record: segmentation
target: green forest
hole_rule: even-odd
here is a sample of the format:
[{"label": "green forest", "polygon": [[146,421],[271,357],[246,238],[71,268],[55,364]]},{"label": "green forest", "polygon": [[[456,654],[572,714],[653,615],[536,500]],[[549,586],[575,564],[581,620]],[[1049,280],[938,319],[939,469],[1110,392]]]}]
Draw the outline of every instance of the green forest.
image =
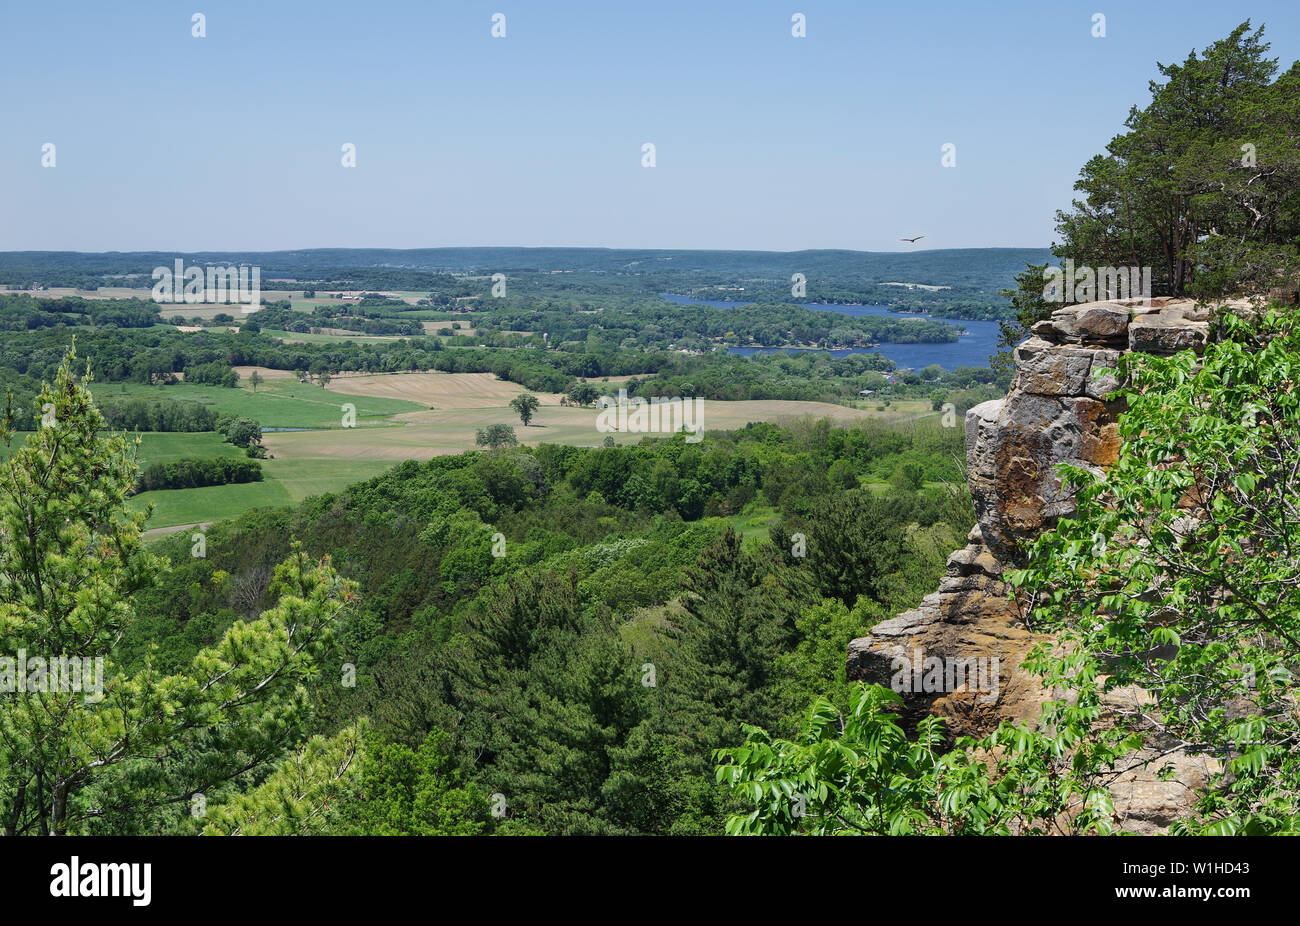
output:
[{"label": "green forest", "polygon": [[[6,543],[0,564],[6,587],[50,596],[30,622],[9,623],[9,640],[80,633],[84,644],[115,638],[105,707],[79,705],[53,735],[39,711],[7,715],[10,776],[2,813],[8,832],[627,833],[717,834],[738,803],[713,777],[712,750],[753,722],[794,733],[806,703],[820,694],[848,704],[841,642],[930,589],[972,515],[953,459],[961,438],[954,428],[753,426],[696,447],[677,437],[606,450],[544,445],[533,451],[511,448],[402,464],[379,478],[293,508],[262,510],[146,547],[121,506],[135,481],[124,438],[111,435],[68,360],[42,395],[60,423],[28,439],[3,468],[4,536],[16,539],[24,516],[98,527],[40,534],[35,548]],[[43,788],[65,788],[53,817]],[[85,585],[102,591],[93,603],[74,593]],[[189,812],[195,795],[209,808],[203,817]],[[85,488],[72,496],[59,489],[71,480]]]}]

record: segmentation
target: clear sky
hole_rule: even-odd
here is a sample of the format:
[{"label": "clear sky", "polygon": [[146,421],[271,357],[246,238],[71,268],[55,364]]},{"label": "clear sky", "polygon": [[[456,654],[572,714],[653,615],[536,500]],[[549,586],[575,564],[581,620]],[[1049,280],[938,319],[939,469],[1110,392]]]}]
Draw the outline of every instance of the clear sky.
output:
[{"label": "clear sky", "polygon": [[[1017,2],[830,0],[487,0],[246,0],[21,2],[0,3],[0,250],[192,250],[490,245],[664,248],[897,250],[900,236],[927,235],[918,247],[1046,246],[1052,239],[1052,213],[1068,203],[1077,169],[1118,131],[1131,104],[1144,104],[1156,67],[1221,38],[1246,17],[1263,24],[1283,67],[1300,56],[1300,4],[1293,0],[1021,0]],[[806,14],[806,39],[790,35],[795,12]],[[192,13],[206,16],[206,38],[192,37]],[[943,144],[956,145],[956,167],[941,167]],[[344,143],[356,145],[356,168],[341,166]],[[41,167],[43,144],[55,143],[55,167]],[[1105,14],[1106,37],[1091,36],[1095,12]],[[655,144],[656,167],[641,166],[645,142]],[[505,38],[490,35],[497,11],[506,16]]]}]

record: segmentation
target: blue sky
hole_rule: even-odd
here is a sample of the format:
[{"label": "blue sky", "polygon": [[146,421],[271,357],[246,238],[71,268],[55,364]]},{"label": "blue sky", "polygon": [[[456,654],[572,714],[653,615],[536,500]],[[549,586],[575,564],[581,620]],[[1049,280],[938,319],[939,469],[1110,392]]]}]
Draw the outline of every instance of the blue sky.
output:
[{"label": "blue sky", "polygon": [[[1131,104],[1145,104],[1156,61],[1171,62],[1222,37],[1246,17],[1262,24],[1283,67],[1300,56],[1300,4],[1287,0],[1223,3],[1192,0],[813,2],[450,0],[113,2],[44,2],[0,5],[0,250],[192,250],[491,245],[665,248],[897,250],[899,235],[927,235],[920,247],[1046,246],[1080,165],[1118,131]],[[790,36],[794,12],[806,14],[807,38]],[[341,167],[342,144],[356,144],[356,168]],[[191,37],[193,12],[205,14],[207,37]],[[956,144],[956,168],[940,166],[943,144]],[[506,38],[489,35],[495,12],[506,15]],[[1093,13],[1106,15],[1106,38],[1091,37]],[[56,167],[41,167],[42,144],[55,143]],[[656,145],[656,167],[641,167],[644,142]]]}]

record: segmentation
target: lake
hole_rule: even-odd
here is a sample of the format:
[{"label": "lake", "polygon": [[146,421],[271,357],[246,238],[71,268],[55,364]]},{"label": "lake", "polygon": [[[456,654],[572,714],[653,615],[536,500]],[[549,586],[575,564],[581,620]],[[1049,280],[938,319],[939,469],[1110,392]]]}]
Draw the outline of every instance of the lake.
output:
[{"label": "lake", "polygon": [[[960,366],[987,367],[990,355],[996,352],[999,329],[998,321],[967,319],[951,319],[892,312],[887,306],[867,305],[803,304],[806,308],[822,311],[831,311],[850,316],[884,316],[896,318],[922,317],[963,326],[968,333],[949,343],[883,344],[873,348],[849,348],[817,352],[838,356],[856,353],[878,353],[890,359],[900,368],[920,369],[931,364],[938,364],[948,371]],[[683,305],[697,304],[720,308],[739,308],[750,303],[692,299],[681,295],[661,294],[666,300]],[[729,347],[729,353],[746,356],[758,353],[793,352],[800,348],[785,348]]]}]

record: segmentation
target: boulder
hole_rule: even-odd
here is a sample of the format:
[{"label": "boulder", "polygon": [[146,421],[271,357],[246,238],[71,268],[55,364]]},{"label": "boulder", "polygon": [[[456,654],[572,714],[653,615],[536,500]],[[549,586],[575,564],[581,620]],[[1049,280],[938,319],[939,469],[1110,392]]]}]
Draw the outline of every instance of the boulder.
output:
[{"label": "boulder", "polygon": [[1122,306],[1110,303],[1098,303],[1085,306],[1076,316],[1075,325],[1081,336],[1088,340],[1099,341],[1121,338],[1125,335],[1130,321],[1130,311]]},{"label": "boulder", "polygon": [[1200,352],[1208,341],[1208,323],[1191,321],[1174,314],[1170,314],[1166,311],[1144,316],[1131,322],[1128,330],[1130,350],[1154,354],[1167,355],[1190,349]]}]

